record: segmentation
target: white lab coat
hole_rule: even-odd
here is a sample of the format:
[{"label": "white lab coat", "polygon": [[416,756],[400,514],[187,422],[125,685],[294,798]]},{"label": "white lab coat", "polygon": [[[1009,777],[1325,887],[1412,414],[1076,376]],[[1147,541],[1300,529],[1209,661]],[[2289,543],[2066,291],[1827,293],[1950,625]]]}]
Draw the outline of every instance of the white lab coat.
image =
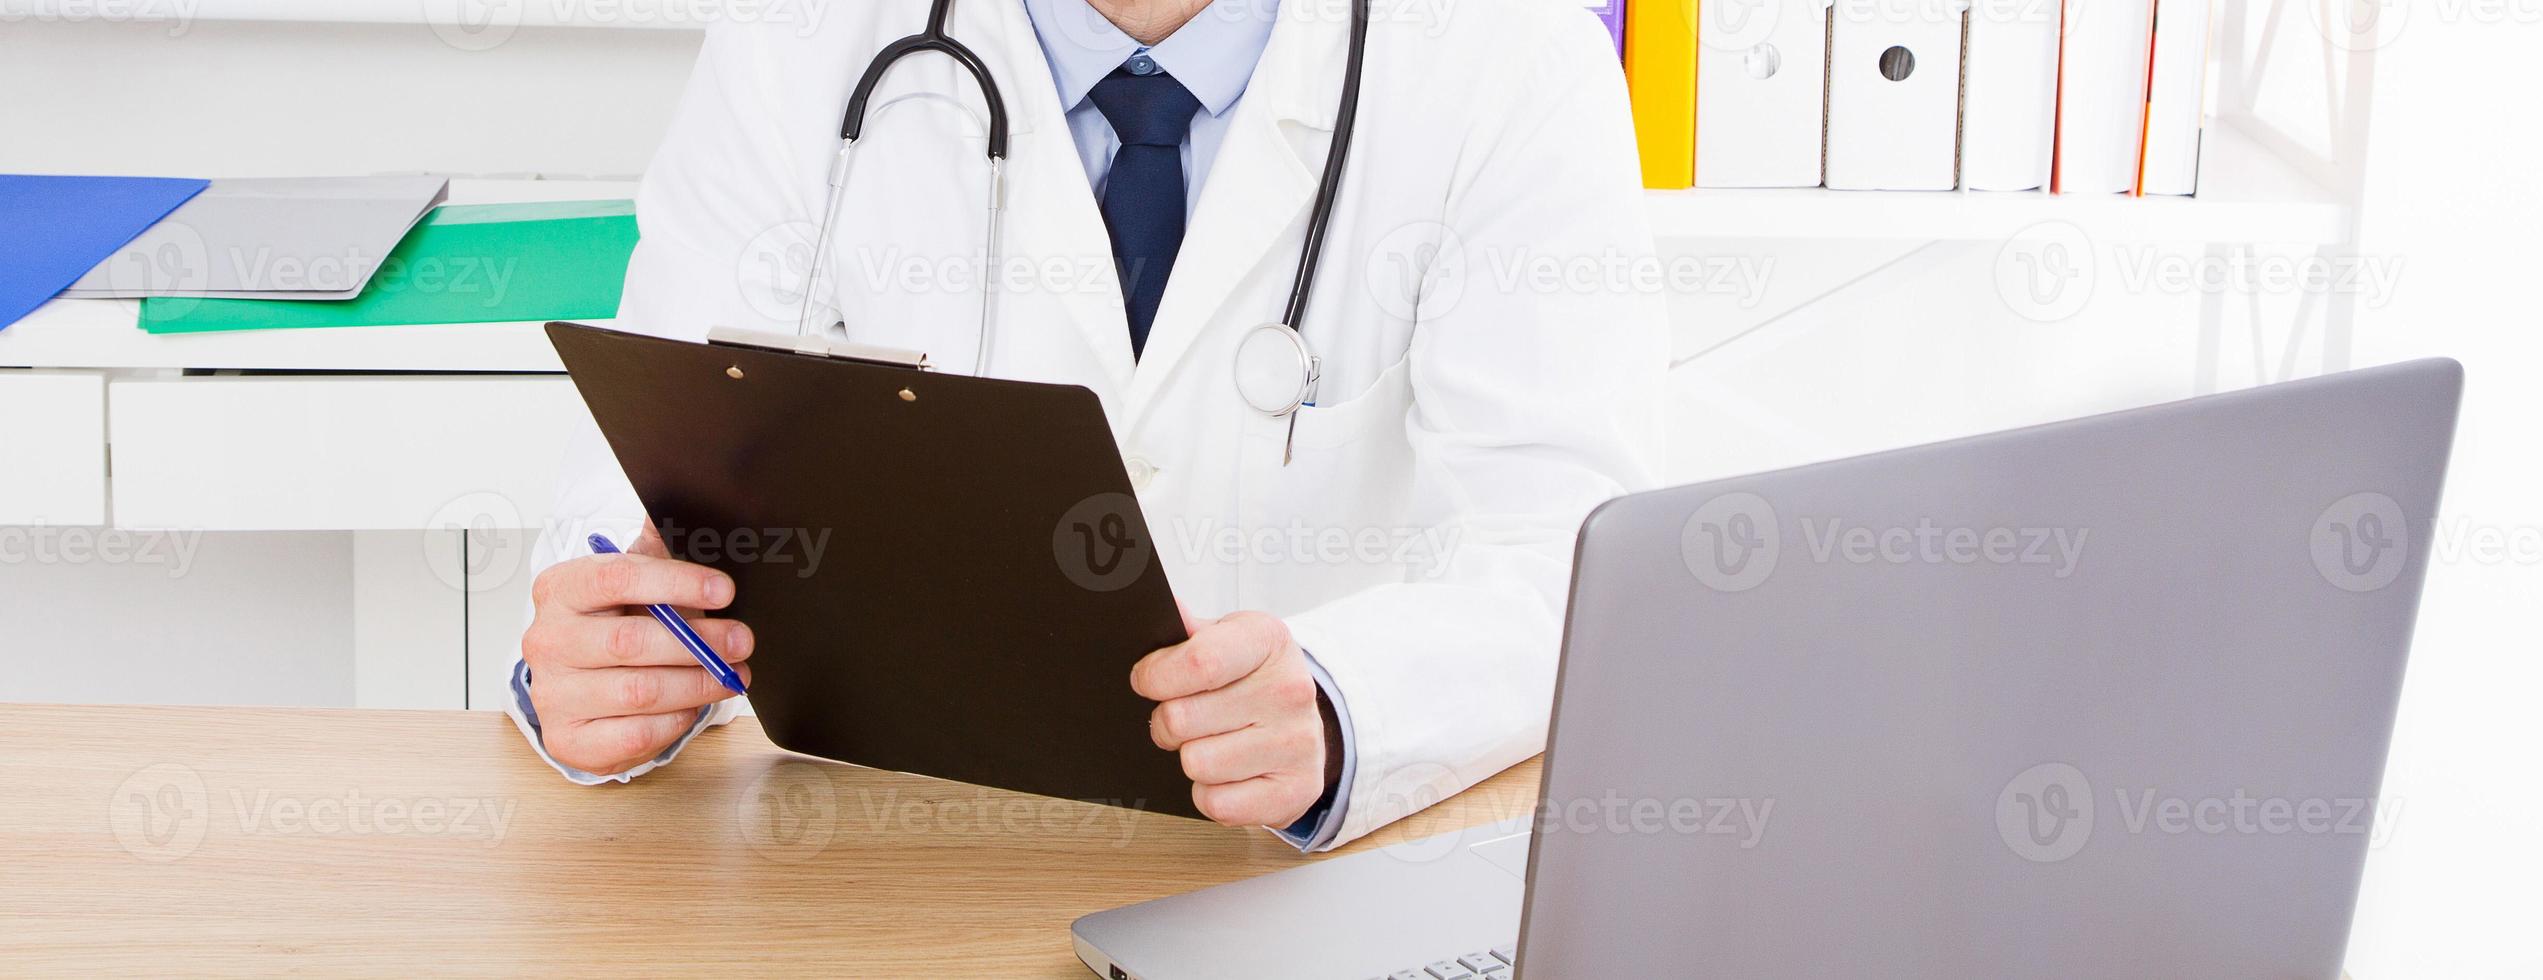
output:
[{"label": "white lab coat", "polygon": [[[1324,361],[1321,400],[1298,420],[1295,463],[1280,464],[1286,423],[1251,411],[1233,388],[1234,344],[1284,304],[1337,108],[1349,24],[1343,0],[1289,0],[1208,174],[1142,358],[1134,363],[1104,224],[1022,3],[957,0],[951,31],[985,59],[1012,113],[1002,271],[987,374],[1087,386],[1102,398],[1174,591],[1199,614],[1258,609],[1280,615],[1344,693],[1358,759],[1338,843],[1369,833],[1539,752],[1544,743],[1575,532],[1593,505],[1654,480],[1667,338],[1622,78],[1606,35],[1574,4],[1552,0],[1465,0],[1377,5],[1354,148],[1303,332]],[[922,26],[924,0],[829,4],[816,24],[716,23],[637,202],[641,229],[619,318],[621,328],[696,339],[712,324],[789,332],[847,93],[877,48]],[[927,352],[940,367],[968,371],[976,353],[986,171],[981,97],[949,58],[905,60],[878,90],[825,260],[822,321],[843,319],[853,340]],[[572,450],[556,518],[534,561],[578,555],[583,531],[636,526],[639,505],[596,436]]]}]

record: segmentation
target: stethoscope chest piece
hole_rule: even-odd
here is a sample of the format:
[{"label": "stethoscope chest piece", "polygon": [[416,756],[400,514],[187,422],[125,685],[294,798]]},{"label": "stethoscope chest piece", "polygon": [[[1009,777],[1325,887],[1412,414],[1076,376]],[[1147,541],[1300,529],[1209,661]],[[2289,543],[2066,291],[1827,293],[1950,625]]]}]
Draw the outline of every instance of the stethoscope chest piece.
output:
[{"label": "stethoscope chest piece", "polygon": [[1312,353],[1300,333],[1283,324],[1265,323],[1251,329],[1238,343],[1233,369],[1235,386],[1242,399],[1254,410],[1270,417],[1291,416],[1301,408],[1314,405],[1320,375],[1321,359]]}]

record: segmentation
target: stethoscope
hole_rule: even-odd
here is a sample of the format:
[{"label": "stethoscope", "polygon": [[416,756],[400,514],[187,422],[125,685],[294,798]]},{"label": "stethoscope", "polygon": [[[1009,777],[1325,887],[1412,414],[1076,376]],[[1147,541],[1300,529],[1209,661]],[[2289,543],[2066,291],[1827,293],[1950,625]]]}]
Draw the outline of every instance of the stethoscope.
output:
[{"label": "stethoscope", "polygon": [[[1293,284],[1280,320],[1255,326],[1237,345],[1234,379],[1239,395],[1255,412],[1289,421],[1283,454],[1284,466],[1291,460],[1298,414],[1303,407],[1314,407],[1321,378],[1321,362],[1300,331],[1332,217],[1354,129],[1371,0],[1358,0],[1353,7],[1345,76],[1335,126],[1308,223]],[[860,77],[846,107],[840,131],[841,146],[832,164],[798,323],[798,336],[809,334],[829,233],[837,218],[854,151],[864,126],[869,100],[888,69],[901,58],[924,52],[942,52],[967,71],[981,90],[987,109],[986,155],[990,176],[986,200],[985,258],[974,374],[985,372],[994,320],[995,271],[1003,267],[1000,232],[1009,127],[1007,108],[991,73],[979,55],[947,34],[952,0],[933,0],[924,30],[886,45]]]}]

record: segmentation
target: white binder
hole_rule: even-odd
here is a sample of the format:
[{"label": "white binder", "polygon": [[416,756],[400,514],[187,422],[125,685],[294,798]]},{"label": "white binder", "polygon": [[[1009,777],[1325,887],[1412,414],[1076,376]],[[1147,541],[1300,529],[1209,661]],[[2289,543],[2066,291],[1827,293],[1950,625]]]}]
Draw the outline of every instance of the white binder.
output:
[{"label": "white binder", "polygon": [[1700,5],[1697,96],[1695,185],[1712,188],[1773,187],[1815,187],[1821,184],[1829,0],[1707,0]]},{"label": "white binder", "polygon": [[1962,29],[1966,6],[1958,0],[1838,0],[1832,12],[1828,101],[1826,183],[1829,188],[1857,190],[1950,190],[1956,186]]},{"label": "white binder", "polygon": [[1962,186],[1977,191],[2024,191],[2045,188],[2050,180],[2054,148],[2062,0],[1974,0],[1969,16],[1962,116]]},{"label": "white binder", "polygon": [[2144,195],[2194,195],[2197,190],[2205,115],[2205,85],[2213,10],[2211,0],[2157,0],[2143,158],[2137,192]]},{"label": "white binder", "polygon": [[2135,189],[2145,114],[2152,20],[2152,0],[2067,0],[2064,11],[2057,160],[2053,186],[2058,193],[2126,193]]}]

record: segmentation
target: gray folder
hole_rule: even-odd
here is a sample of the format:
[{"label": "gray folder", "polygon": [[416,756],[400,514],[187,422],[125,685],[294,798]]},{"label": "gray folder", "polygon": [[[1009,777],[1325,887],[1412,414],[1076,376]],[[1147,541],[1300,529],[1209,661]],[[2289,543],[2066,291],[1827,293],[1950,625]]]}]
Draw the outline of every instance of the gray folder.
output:
[{"label": "gray folder", "polygon": [[428,176],[329,178],[257,178],[218,180],[60,293],[65,298],[132,298],[158,296],[281,300],[346,300],[358,295],[392,249],[447,193],[447,179]]}]

